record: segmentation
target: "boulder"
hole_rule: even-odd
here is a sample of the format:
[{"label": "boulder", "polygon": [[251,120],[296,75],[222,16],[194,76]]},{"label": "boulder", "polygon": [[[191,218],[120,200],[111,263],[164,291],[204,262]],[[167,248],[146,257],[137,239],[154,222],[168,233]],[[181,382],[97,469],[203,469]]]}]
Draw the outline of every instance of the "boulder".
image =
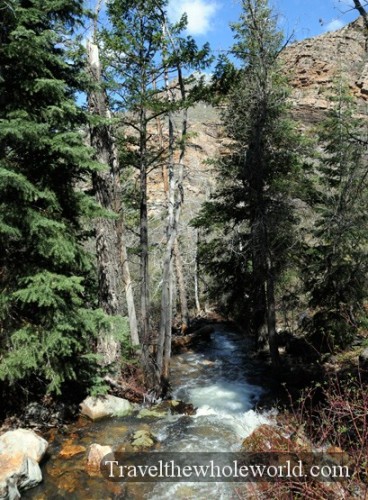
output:
[{"label": "boulder", "polygon": [[91,476],[100,474],[100,465],[102,460],[106,455],[113,454],[112,446],[102,446],[96,443],[94,443],[90,446],[87,461],[87,470],[89,475]]},{"label": "boulder", "polygon": [[182,401],[171,400],[170,403],[170,410],[172,414],[180,414],[191,415],[195,415],[197,410],[191,403],[186,403]]},{"label": "boulder", "polygon": [[9,431],[0,436],[0,500],[14,500],[20,498],[19,490],[29,489],[34,487],[42,481],[42,475],[41,470],[38,464],[46,452],[48,445],[47,441],[37,435],[34,431],[26,429],[18,429]]},{"label": "boulder", "polygon": [[34,487],[42,481],[42,474],[38,464],[46,452],[48,445],[47,441],[37,435],[34,431],[26,429],[16,429],[18,430],[9,431],[0,436],[0,500],[14,500],[20,498],[20,490],[28,489]]},{"label": "boulder", "polygon": [[27,427],[55,427],[63,424],[67,420],[74,418],[78,414],[79,410],[78,405],[70,402],[66,403],[55,401],[50,401],[46,405],[38,402],[32,402],[27,405],[24,411],[23,419]]},{"label": "boulder", "polygon": [[18,453],[14,455],[0,455],[0,500],[14,500],[20,498],[19,490],[24,490],[32,488],[38,485],[42,480],[42,474],[38,463],[33,459],[21,453]]},{"label": "boulder", "polygon": [[81,414],[86,416],[93,420],[99,420],[104,418],[119,417],[123,417],[131,414],[133,410],[132,404],[128,401],[122,398],[117,397],[110,395],[96,398],[88,397],[80,404]]},{"label": "boulder", "polygon": [[6,456],[10,457],[19,453],[31,458],[38,463],[42,458],[47,450],[48,444],[46,440],[36,434],[34,431],[26,429],[16,429],[5,433],[0,436],[0,456]]},{"label": "boulder", "polygon": [[290,435],[286,435],[280,428],[267,424],[263,424],[253,431],[253,433],[244,439],[242,445],[243,450],[249,452],[311,452],[312,450],[310,443],[306,439],[301,432],[294,432]]}]

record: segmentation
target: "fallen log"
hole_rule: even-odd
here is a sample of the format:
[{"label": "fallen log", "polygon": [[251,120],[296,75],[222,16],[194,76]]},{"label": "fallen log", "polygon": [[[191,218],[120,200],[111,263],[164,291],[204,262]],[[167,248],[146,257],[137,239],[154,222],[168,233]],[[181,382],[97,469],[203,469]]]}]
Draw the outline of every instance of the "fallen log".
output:
[{"label": "fallen log", "polygon": [[214,332],[214,325],[207,325],[189,334],[182,336],[174,336],[172,339],[172,348],[174,352],[176,352],[186,348],[188,348],[197,342],[205,339],[209,338],[210,334]]}]

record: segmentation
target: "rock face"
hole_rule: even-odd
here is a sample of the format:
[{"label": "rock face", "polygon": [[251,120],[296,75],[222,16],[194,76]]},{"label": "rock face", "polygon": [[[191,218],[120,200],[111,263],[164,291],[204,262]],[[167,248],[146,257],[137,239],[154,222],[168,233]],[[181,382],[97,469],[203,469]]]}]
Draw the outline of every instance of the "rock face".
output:
[{"label": "rock face", "polygon": [[360,18],[335,32],[331,32],[293,44],[287,47],[282,54],[282,59],[293,90],[291,99],[295,116],[305,123],[313,123],[318,121],[324,111],[330,107],[329,94],[340,77],[347,83],[353,93],[357,98],[363,113],[368,97],[368,59],[362,19]]},{"label": "rock face", "polygon": [[81,404],[81,414],[86,416],[93,420],[98,420],[111,417],[123,417],[131,414],[133,410],[132,404],[127,400],[110,395],[97,398],[87,397]]},{"label": "rock face", "polygon": [[48,445],[47,441],[37,435],[34,431],[25,429],[18,429],[13,431],[9,431],[0,436],[0,500],[14,500],[20,498],[19,490],[32,488],[42,481],[42,475],[39,464],[47,449]]}]

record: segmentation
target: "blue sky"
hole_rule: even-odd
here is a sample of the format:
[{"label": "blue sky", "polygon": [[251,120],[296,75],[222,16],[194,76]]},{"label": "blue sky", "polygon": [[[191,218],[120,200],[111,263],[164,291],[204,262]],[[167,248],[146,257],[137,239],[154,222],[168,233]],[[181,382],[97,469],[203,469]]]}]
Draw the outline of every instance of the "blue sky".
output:
[{"label": "blue sky", "polygon": [[[294,39],[299,40],[340,28],[357,17],[356,12],[351,10],[352,0],[269,0],[280,17],[280,24],[286,35],[294,34]],[[209,40],[212,49],[216,52],[228,49],[232,42],[232,33],[229,27],[229,23],[238,20],[241,9],[239,0],[169,0],[169,13],[172,19],[178,18],[183,12],[187,12],[188,18],[188,32],[201,44]]]}]

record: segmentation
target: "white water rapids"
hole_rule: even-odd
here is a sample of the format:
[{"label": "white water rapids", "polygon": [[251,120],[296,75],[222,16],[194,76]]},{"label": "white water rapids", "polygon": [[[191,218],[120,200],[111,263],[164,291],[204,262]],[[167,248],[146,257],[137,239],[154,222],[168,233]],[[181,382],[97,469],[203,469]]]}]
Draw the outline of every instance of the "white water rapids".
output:
[{"label": "white water rapids", "polygon": [[[93,422],[85,421],[56,435],[50,447],[50,457],[43,467],[44,482],[40,486],[25,493],[25,497],[37,500],[145,500],[173,499],[198,500],[218,499],[229,500],[239,497],[235,491],[236,483],[110,483],[101,477],[88,475],[86,468],[86,454],[92,443],[112,446],[114,450],[123,450],[137,430],[145,429],[152,433],[158,442],[152,452],[233,452],[240,451],[243,439],[249,435],[259,426],[272,420],[272,414],[255,411],[255,406],[265,390],[261,386],[265,379],[260,365],[252,359],[250,341],[227,326],[218,324],[210,338],[194,346],[192,350],[173,357],[171,369],[172,398],[193,404],[197,409],[194,415],[181,415],[168,413],[164,418],[137,418],[138,408],[133,416]],[[65,444],[71,442],[76,445],[83,446],[86,452],[67,459],[60,457],[60,451]]]}]

